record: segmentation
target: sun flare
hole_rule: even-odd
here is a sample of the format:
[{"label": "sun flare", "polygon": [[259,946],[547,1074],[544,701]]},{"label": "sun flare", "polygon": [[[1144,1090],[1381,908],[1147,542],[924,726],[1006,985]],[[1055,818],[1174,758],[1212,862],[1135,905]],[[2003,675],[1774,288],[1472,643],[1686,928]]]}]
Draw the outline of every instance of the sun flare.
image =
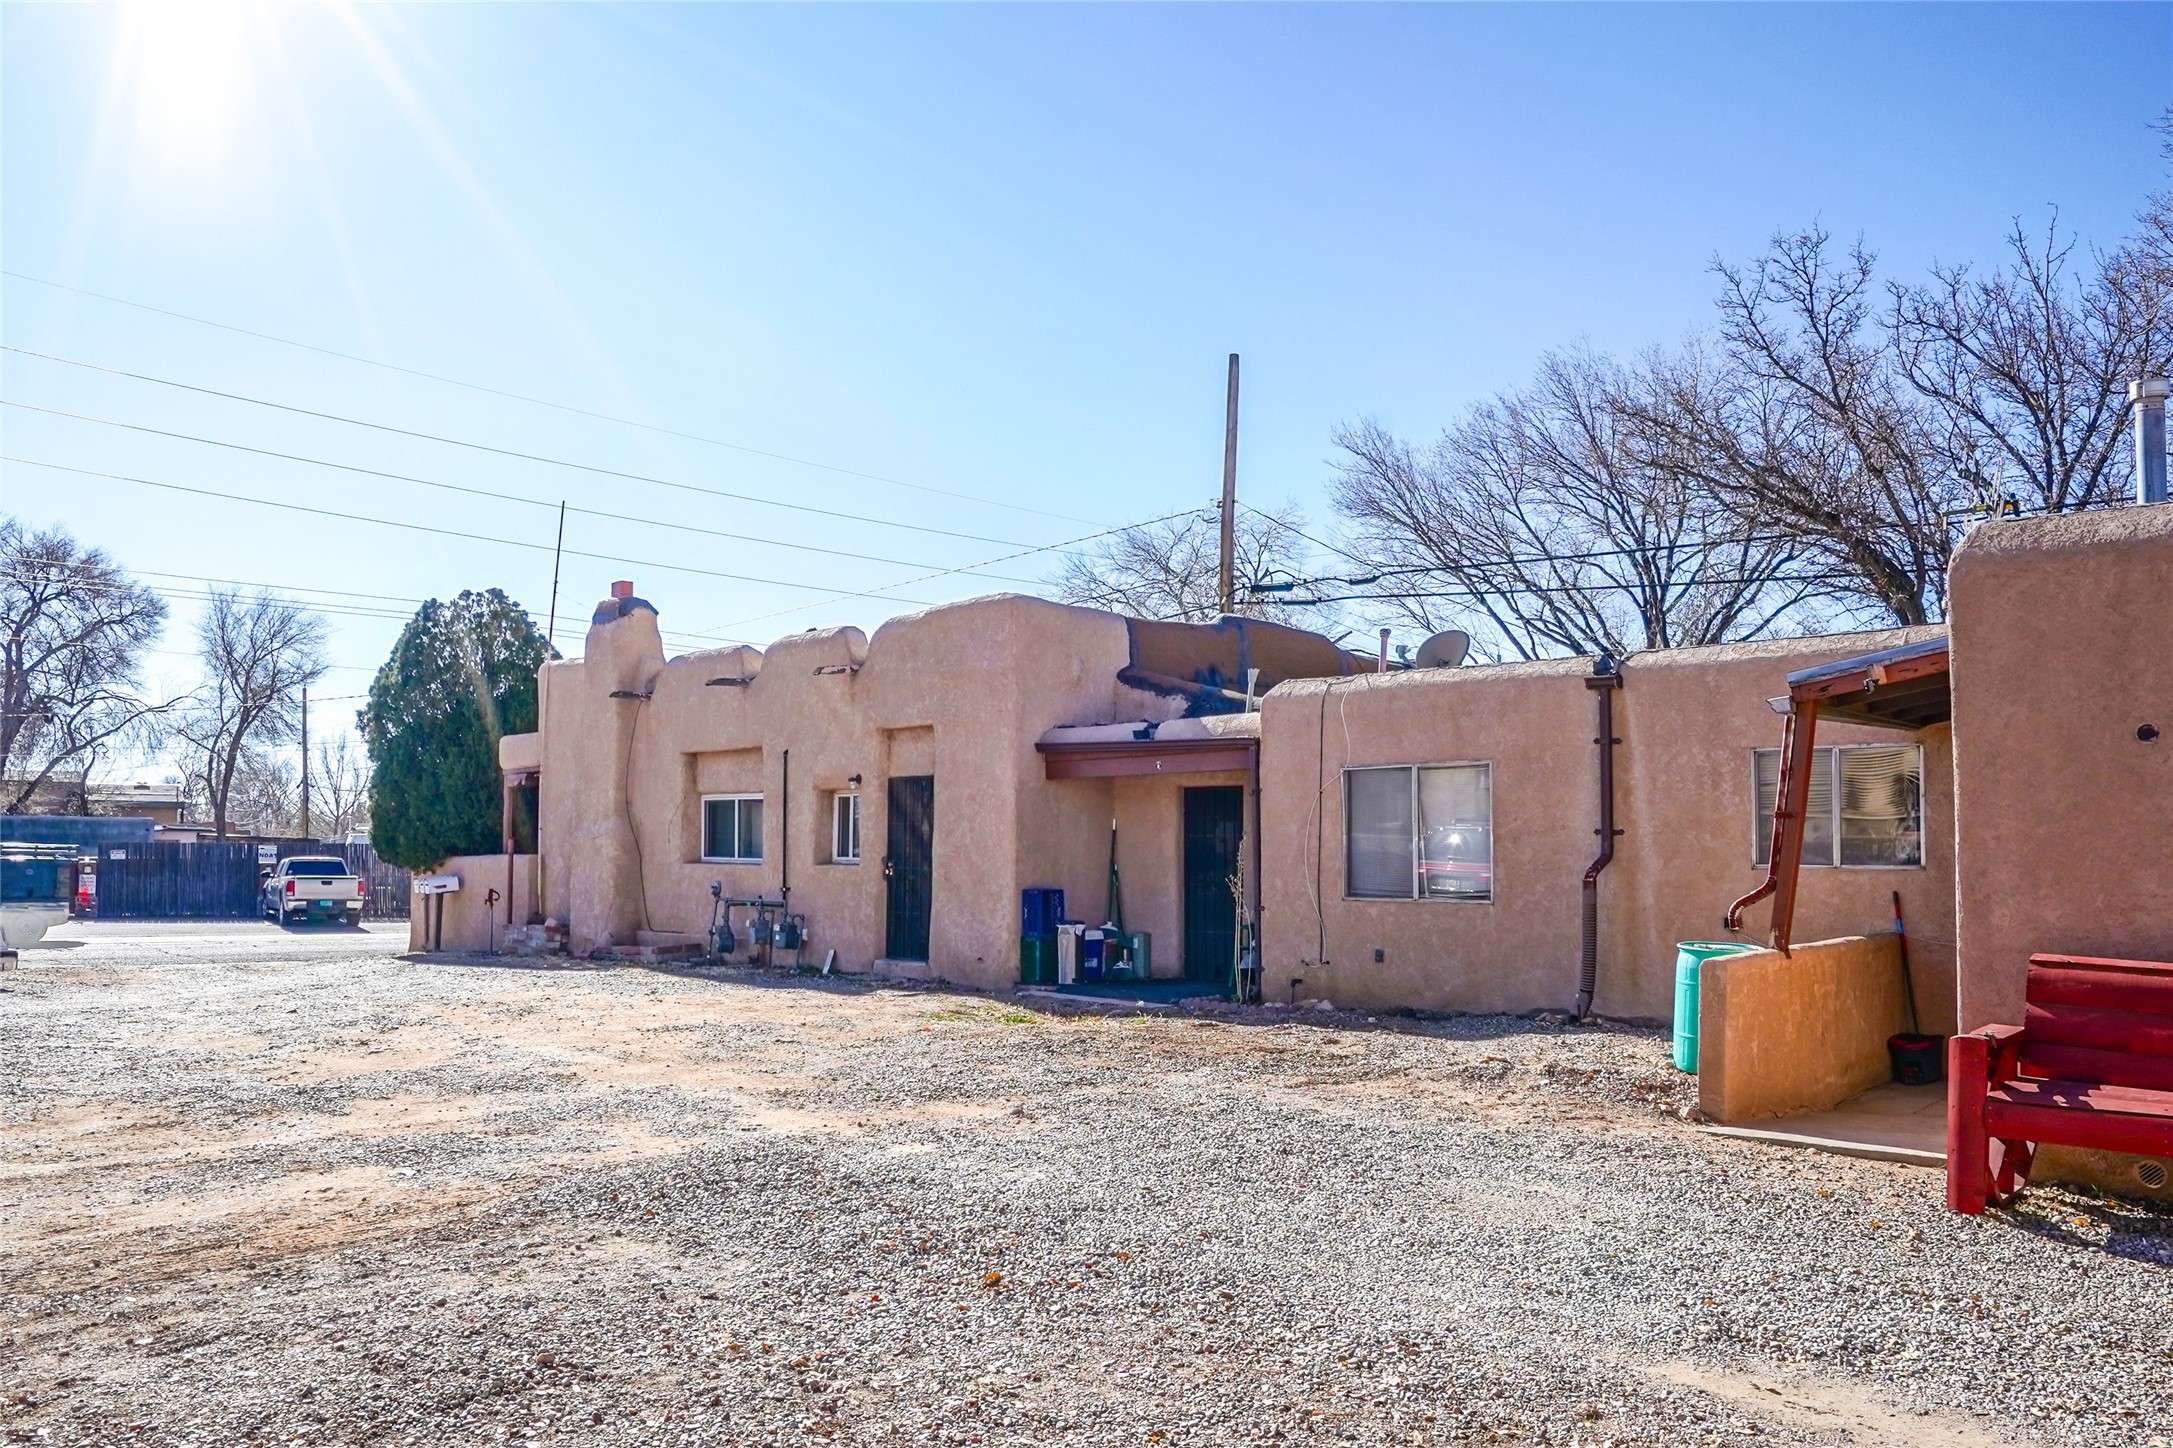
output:
[{"label": "sun flare", "polygon": [[223,160],[249,95],[252,11],[249,7],[210,0],[171,0],[128,5],[123,12],[122,49],[129,93],[133,101],[140,136],[152,153],[170,167],[215,167]]}]

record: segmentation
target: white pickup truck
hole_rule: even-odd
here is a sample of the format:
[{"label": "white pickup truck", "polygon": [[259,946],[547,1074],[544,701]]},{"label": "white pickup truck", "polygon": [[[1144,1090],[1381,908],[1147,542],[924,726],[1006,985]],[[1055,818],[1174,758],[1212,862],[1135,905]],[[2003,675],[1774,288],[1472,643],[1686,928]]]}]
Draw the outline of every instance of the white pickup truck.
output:
[{"label": "white pickup truck", "polygon": [[266,880],[260,896],[260,911],[266,919],[281,923],[296,923],[312,919],[344,921],[359,926],[368,885],[339,857],[294,856],[280,861]]}]

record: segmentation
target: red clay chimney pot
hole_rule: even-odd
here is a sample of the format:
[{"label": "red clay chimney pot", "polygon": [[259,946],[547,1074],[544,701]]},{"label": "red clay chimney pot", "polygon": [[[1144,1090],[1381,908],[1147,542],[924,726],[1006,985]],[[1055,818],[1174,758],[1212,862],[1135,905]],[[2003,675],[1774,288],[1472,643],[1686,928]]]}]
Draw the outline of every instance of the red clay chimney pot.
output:
[{"label": "red clay chimney pot", "polygon": [[634,586],[631,580],[621,580],[612,582],[611,589],[611,597],[619,599],[629,598],[633,596]]}]

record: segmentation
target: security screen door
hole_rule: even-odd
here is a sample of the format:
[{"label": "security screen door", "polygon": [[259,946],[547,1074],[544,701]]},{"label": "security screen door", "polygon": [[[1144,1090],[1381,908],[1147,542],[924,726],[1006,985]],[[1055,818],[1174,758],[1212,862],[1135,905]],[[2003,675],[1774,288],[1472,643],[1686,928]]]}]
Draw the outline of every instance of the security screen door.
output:
[{"label": "security screen door", "polygon": [[1230,881],[1240,868],[1245,796],[1240,786],[1191,787],[1183,790],[1183,968],[1185,979],[1229,985],[1237,952],[1237,911]]},{"label": "security screen door", "polygon": [[932,900],[932,853],[934,777],[930,776],[892,777],[888,787],[887,853],[883,864],[886,878],[886,959],[924,962],[928,959]]}]

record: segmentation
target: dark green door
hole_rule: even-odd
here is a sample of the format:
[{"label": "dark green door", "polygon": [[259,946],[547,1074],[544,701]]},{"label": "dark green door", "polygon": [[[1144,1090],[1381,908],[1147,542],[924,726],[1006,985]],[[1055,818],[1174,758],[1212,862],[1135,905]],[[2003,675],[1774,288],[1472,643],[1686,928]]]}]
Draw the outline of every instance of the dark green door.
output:
[{"label": "dark green door", "polygon": [[907,961],[928,960],[932,903],[933,778],[929,776],[892,777],[888,787],[887,852],[883,863],[886,880],[886,958]]},{"label": "dark green door", "polygon": [[1244,821],[1244,792],[1241,786],[1191,787],[1183,791],[1183,966],[1186,979],[1230,986],[1237,948],[1237,909],[1231,881],[1242,870],[1241,855]]}]

